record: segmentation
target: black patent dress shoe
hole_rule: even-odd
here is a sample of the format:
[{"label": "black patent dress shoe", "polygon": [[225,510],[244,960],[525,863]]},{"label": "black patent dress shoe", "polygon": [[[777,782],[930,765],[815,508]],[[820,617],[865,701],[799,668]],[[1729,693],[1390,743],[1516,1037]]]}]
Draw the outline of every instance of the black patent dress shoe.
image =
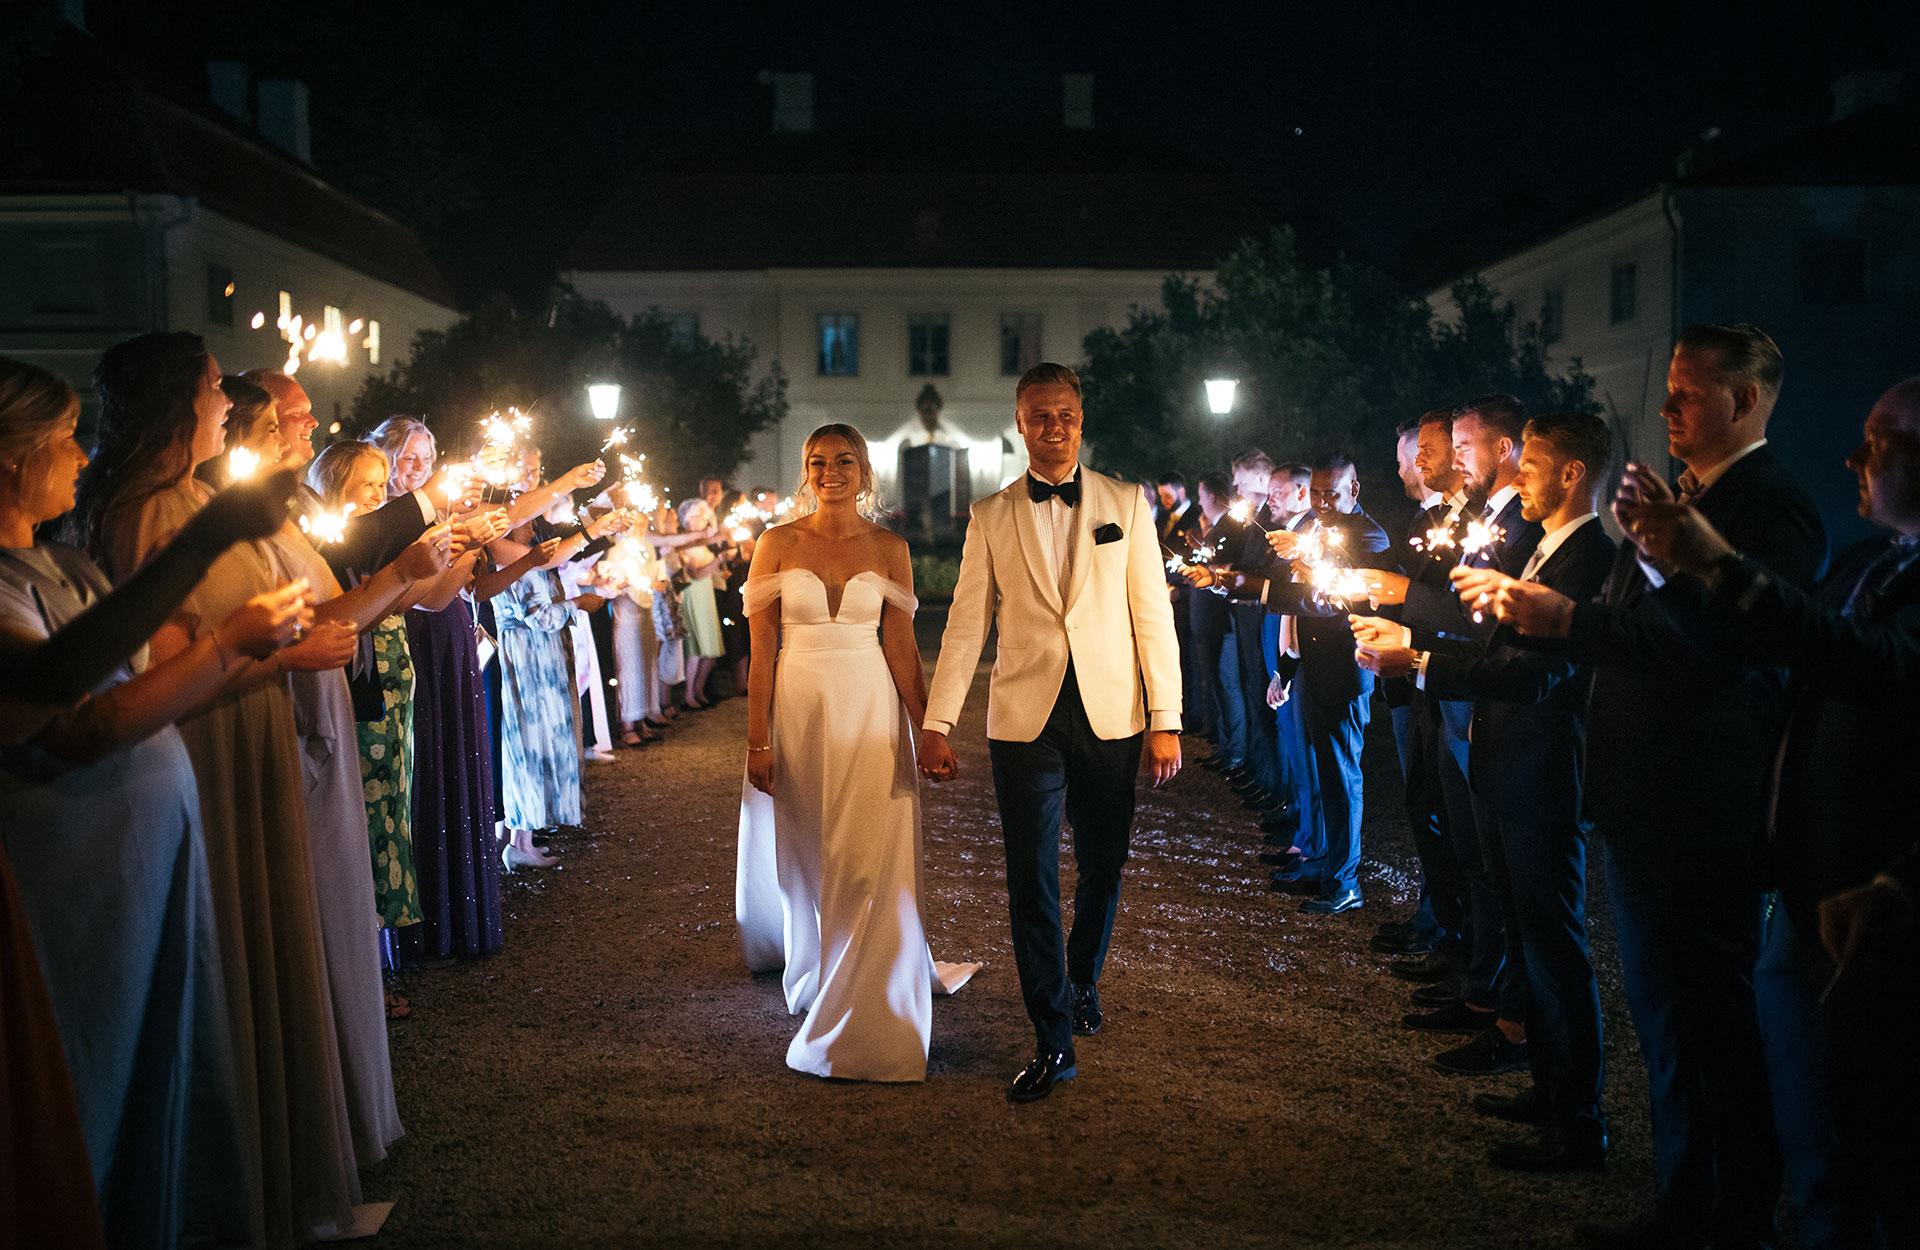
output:
[{"label": "black patent dress shoe", "polygon": [[1073,1031],[1076,1035],[1089,1036],[1099,1032],[1104,1019],[1096,987],[1090,983],[1073,983],[1071,987],[1072,995],[1072,1006],[1071,1011]]},{"label": "black patent dress shoe", "polygon": [[1388,967],[1390,974],[1401,979],[1418,983],[1429,984],[1441,981],[1455,972],[1459,963],[1454,958],[1438,950],[1419,958],[1399,960]]},{"label": "black patent dress shoe", "polygon": [[1474,1110],[1478,1113],[1509,1122],[1533,1125],[1546,1125],[1550,1117],[1550,1109],[1537,1086],[1531,1086],[1513,1095],[1483,1093],[1475,1095],[1471,1103]]},{"label": "black patent dress shoe", "polygon": [[1577,1221],[1573,1227],[1574,1243],[1589,1250],[1707,1250],[1710,1244],[1706,1234],[1684,1228],[1654,1212],[1625,1221]]},{"label": "black patent dress shoe", "polygon": [[1404,956],[1421,956],[1430,954],[1436,950],[1438,945],[1438,936],[1424,935],[1407,930],[1393,936],[1375,935],[1369,942],[1369,949],[1377,953]]},{"label": "black patent dress shoe", "polygon": [[1322,891],[1321,879],[1317,877],[1279,871],[1274,871],[1269,884],[1269,891],[1300,896],[1318,896]]},{"label": "black patent dress shoe", "polygon": [[1455,999],[1450,1004],[1428,1012],[1403,1015],[1403,1024],[1408,1028],[1425,1031],[1468,1033],[1478,1033],[1492,1027],[1496,1014],[1491,1011],[1476,1011],[1463,1001]]},{"label": "black patent dress shoe", "polygon": [[[1434,1062],[1436,1068],[1453,1075],[1490,1076],[1525,1069],[1530,1066],[1526,1042],[1511,1043],[1498,1028],[1489,1026],[1467,1044],[1436,1056]],[[1489,1021],[1492,1013],[1473,1013]]]},{"label": "black patent dress shoe", "polygon": [[1417,1008],[1435,1009],[1447,1006],[1461,998],[1464,983],[1457,977],[1450,977],[1442,981],[1422,986],[1412,991],[1409,997],[1409,1004]]},{"label": "black patent dress shoe", "polygon": [[1363,905],[1363,899],[1360,891],[1356,888],[1335,894],[1325,894],[1306,900],[1299,909],[1302,913],[1310,915],[1332,915],[1358,909]]},{"label": "black patent dress shoe", "polygon": [[1496,1143],[1486,1151],[1489,1160],[1499,1166],[1515,1171],[1536,1173],[1605,1172],[1608,1142],[1604,1134],[1590,1134],[1581,1138],[1574,1138],[1556,1129],[1548,1128],[1534,1141],[1515,1140]]},{"label": "black patent dress shoe", "polygon": [[1055,1086],[1076,1076],[1077,1072],[1074,1053],[1069,1050],[1041,1053],[1015,1077],[1008,1091],[1009,1100],[1016,1103],[1036,1102],[1050,1094]]}]

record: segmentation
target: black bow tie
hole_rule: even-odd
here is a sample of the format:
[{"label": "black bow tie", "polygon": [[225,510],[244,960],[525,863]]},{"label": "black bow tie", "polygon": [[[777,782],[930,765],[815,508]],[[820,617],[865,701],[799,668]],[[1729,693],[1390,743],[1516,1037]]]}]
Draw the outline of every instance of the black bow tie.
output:
[{"label": "black bow tie", "polygon": [[1028,478],[1029,495],[1033,503],[1042,504],[1057,496],[1069,507],[1076,507],[1080,501],[1081,487],[1077,471],[1074,477],[1057,485],[1046,483],[1029,473]]}]

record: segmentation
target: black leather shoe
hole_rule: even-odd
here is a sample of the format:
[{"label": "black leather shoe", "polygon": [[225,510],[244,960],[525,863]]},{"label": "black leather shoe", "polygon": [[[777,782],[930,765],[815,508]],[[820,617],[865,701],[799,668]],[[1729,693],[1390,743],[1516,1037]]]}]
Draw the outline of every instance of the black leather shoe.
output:
[{"label": "black leather shoe", "polygon": [[1573,1225],[1574,1244],[1594,1250],[1707,1250],[1710,1244],[1705,1234],[1682,1228],[1654,1212],[1626,1221],[1578,1221]]},{"label": "black leather shoe", "polygon": [[1412,992],[1409,1000],[1411,1005],[1418,1008],[1433,1009],[1445,1007],[1457,1001],[1461,995],[1462,985],[1456,977],[1419,987]]},{"label": "black leather shoe", "polygon": [[1046,1097],[1055,1086],[1076,1076],[1077,1072],[1074,1053],[1069,1051],[1041,1053],[1015,1077],[1008,1091],[1009,1100],[1018,1103],[1030,1103]]},{"label": "black leather shoe", "polygon": [[1394,937],[1401,936],[1412,927],[1412,921],[1398,921],[1390,920],[1381,923],[1376,929],[1375,936],[1382,937]]},{"label": "black leather shoe", "polygon": [[1246,784],[1252,780],[1252,771],[1245,764],[1231,764],[1222,770],[1222,776],[1232,787]]},{"label": "black leather shoe", "polygon": [[1418,958],[1398,961],[1390,965],[1388,970],[1392,976],[1418,983],[1431,984],[1445,979],[1457,969],[1457,961],[1450,956],[1436,950],[1432,953]]},{"label": "black leather shoe", "polygon": [[1364,904],[1361,892],[1356,888],[1336,894],[1325,894],[1306,900],[1299,909],[1302,913],[1310,915],[1333,915],[1360,908]]},{"label": "black leather shoe", "polygon": [[1576,1140],[1555,1129],[1545,1129],[1536,1141],[1503,1141],[1490,1147],[1487,1154],[1490,1161],[1509,1170],[1536,1173],[1605,1172],[1608,1141],[1604,1135],[1592,1135]]},{"label": "black leather shoe", "polygon": [[1393,936],[1377,935],[1369,941],[1369,949],[1377,953],[1406,956],[1421,956],[1430,954],[1437,949],[1438,940],[1436,936],[1418,935],[1407,930]]},{"label": "black leather shoe", "polygon": [[1551,1111],[1537,1086],[1530,1086],[1513,1095],[1483,1093],[1475,1095],[1470,1105],[1478,1113],[1509,1122],[1534,1125],[1546,1125]]},{"label": "black leather shoe", "polygon": [[1104,1022],[1096,987],[1092,984],[1072,983],[1072,1011],[1073,1031],[1076,1035],[1089,1036],[1098,1032]]},{"label": "black leather shoe", "polygon": [[1261,863],[1289,872],[1297,868],[1300,862],[1300,858],[1297,854],[1287,851],[1261,852],[1259,859]]},{"label": "black leather shoe", "polygon": [[[1467,1044],[1436,1056],[1433,1062],[1438,1069],[1453,1075],[1484,1076],[1497,1075],[1530,1067],[1526,1042],[1511,1043],[1498,1028],[1489,1026]],[[1474,1013],[1487,1021],[1492,1013]]]},{"label": "black leather shoe", "polygon": [[1272,874],[1269,886],[1269,891],[1302,896],[1318,896],[1321,892],[1321,878],[1277,871]]},{"label": "black leather shoe", "polygon": [[1215,771],[1222,771],[1226,766],[1226,761],[1216,753],[1207,756],[1197,761],[1200,767]]},{"label": "black leather shoe", "polygon": [[1428,1012],[1403,1015],[1403,1023],[1406,1027],[1417,1030],[1476,1034],[1493,1026],[1495,1013],[1491,1011],[1475,1011],[1463,1001],[1456,999],[1450,1005]]},{"label": "black leather shoe", "polygon": [[1283,836],[1290,846],[1297,835],[1299,828],[1299,820],[1294,816],[1289,814],[1284,816],[1264,816],[1260,819],[1258,827],[1265,834]]},{"label": "black leather shoe", "polygon": [[1254,813],[1262,813],[1272,804],[1272,796],[1270,792],[1260,789],[1242,797],[1243,808]]}]

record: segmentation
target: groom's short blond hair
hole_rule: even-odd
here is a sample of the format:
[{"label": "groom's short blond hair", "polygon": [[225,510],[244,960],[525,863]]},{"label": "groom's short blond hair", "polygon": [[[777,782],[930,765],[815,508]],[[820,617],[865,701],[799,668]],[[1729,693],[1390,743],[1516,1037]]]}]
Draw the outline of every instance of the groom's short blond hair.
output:
[{"label": "groom's short blond hair", "polygon": [[1069,386],[1078,398],[1082,395],[1081,382],[1076,372],[1068,366],[1051,362],[1042,362],[1028,368],[1016,384],[1016,404],[1023,393],[1032,386],[1040,385],[1061,384]]}]

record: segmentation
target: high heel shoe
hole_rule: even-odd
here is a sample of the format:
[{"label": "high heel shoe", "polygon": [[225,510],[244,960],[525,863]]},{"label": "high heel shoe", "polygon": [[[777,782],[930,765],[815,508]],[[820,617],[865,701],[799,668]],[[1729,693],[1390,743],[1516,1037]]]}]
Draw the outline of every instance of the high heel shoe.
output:
[{"label": "high heel shoe", "polygon": [[538,868],[546,868],[558,865],[560,861],[556,858],[524,852],[510,842],[501,851],[503,866],[509,873],[523,867]]}]

